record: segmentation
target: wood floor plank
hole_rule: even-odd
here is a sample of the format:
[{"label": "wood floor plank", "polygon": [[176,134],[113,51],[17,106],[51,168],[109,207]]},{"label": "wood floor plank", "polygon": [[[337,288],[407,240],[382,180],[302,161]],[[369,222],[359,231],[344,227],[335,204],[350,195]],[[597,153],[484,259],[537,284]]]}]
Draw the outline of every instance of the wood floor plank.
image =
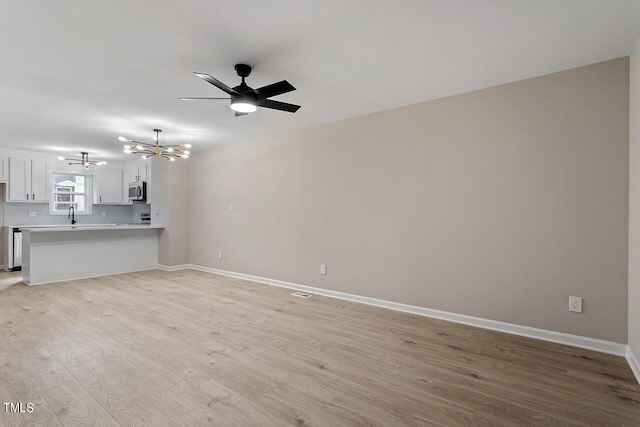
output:
[{"label": "wood floor plank", "polygon": [[62,422],[65,427],[80,426],[90,426],[103,427],[120,426],[115,420],[75,379],[55,386],[42,391],[44,397],[53,409],[58,419]]},{"label": "wood floor plank", "polygon": [[50,344],[49,348],[52,354],[118,423],[123,427],[162,426],[170,423],[170,419],[158,408],[153,405],[144,397],[120,380],[95,358],[68,339],[63,339]]},{"label": "wood floor plank", "polygon": [[48,420],[65,424],[191,426],[430,426],[640,426],[640,389],[624,358],[318,296],[305,300],[291,297],[291,290],[190,270],[174,272],[149,271],[38,286],[12,285],[0,290],[0,340],[0,388],[37,401],[38,393],[49,409],[22,421],[36,424]]}]

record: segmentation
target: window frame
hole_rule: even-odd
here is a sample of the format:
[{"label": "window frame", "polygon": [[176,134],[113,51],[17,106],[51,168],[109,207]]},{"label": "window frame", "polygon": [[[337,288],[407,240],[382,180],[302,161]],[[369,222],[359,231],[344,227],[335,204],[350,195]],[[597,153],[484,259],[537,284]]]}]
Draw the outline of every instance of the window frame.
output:
[{"label": "window frame", "polygon": [[[71,196],[76,195],[84,195],[86,202],[85,201],[86,210],[81,212],[74,211],[76,216],[85,216],[92,215],[92,210],[93,202],[92,198],[93,184],[93,176],[89,173],[83,173],[63,171],[53,171],[51,174],[51,187],[49,209],[49,215],[68,215],[68,210],[64,211],[56,210],[55,208],[56,202],[55,198],[56,194],[62,194]],[[55,179],[55,175],[64,175],[83,176],[85,179],[85,192],[64,192],[56,191]]]}]

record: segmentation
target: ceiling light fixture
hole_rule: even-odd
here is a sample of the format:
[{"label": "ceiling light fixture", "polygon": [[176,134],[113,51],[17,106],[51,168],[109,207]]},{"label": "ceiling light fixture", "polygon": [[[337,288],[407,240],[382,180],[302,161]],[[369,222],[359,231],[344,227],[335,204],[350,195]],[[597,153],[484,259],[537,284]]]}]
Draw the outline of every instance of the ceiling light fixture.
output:
[{"label": "ceiling light fixture", "polygon": [[86,152],[81,152],[81,159],[72,158],[68,158],[60,155],[57,159],[65,161],[69,161],[68,165],[73,165],[78,164],[83,166],[85,170],[89,170],[90,165],[94,165],[99,166],[108,164],[106,161],[93,161],[89,160],[88,153]]},{"label": "ceiling light fixture", "polygon": [[171,161],[175,161],[176,158],[188,159],[190,151],[186,150],[187,148],[191,148],[191,144],[184,144],[162,145],[159,144],[159,133],[163,131],[160,129],[154,129],[155,134],[153,135],[154,144],[140,142],[121,136],[117,140],[128,143],[124,147],[124,153],[131,154],[142,154],[142,159],[147,159],[151,157],[163,157]]},{"label": "ceiling light fixture", "polygon": [[231,109],[237,112],[242,113],[251,113],[257,111],[257,101],[256,96],[251,96],[251,93],[246,93],[239,95],[231,95]]}]

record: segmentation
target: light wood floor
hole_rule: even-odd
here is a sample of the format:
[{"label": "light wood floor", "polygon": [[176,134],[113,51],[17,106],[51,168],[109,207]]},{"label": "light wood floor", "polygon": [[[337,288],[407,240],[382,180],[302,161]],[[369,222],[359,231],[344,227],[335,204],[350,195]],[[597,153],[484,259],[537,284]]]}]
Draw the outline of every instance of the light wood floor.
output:
[{"label": "light wood floor", "polygon": [[0,406],[0,426],[202,426],[450,426],[640,426],[640,389],[623,358],[317,296],[307,300],[290,296],[289,290],[189,270],[171,273],[155,271],[30,287],[18,283],[0,290],[0,402],[33,402],[36,410],[30,414],[6,414]]}]

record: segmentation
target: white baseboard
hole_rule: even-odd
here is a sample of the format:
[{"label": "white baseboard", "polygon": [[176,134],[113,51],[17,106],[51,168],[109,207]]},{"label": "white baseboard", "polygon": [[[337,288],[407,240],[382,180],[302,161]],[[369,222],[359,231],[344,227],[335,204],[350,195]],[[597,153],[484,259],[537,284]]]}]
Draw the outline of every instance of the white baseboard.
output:
[{"label": "white baseboard", "polygon": [[180,265],[170,266],[159,264],[158,265],[158,269],[165,271],[174,271],[186,269],[190,268],[194,268],[189,264],[184,264]]},{"label": "white baseboard", "polygon": [[630,347],[631,346],[627,346],[627,350],[625,356],[628,363],[635,377],[639,384],[640,384],[640,364],[638,360],[635,356]]},{"label": "white baseboard", "polygon": [[158,268],[169,271],[173,271],[187,268],[261,283],[305,292],[369,305],[453,322],[512,334],[586,349],[621,356],[628,356],[628,346],[624,344],[559,332],[524,326],[459,314],[389,301],[324,289],[288,282],[222,270],[190,264],[176,266],[159,266]]},{"label": "white baseboard", "polygon": [[54,283],[58,283],[75,281],[88,279],[102,277],[118,275],[123,274],[134,273],[153,270],[157,268],[146,268],[142,269],[137,269],[113,273],[102,274],[86,276],[69,279],[63,279],[51,281],[32,283],[24,281],[22,282],[29,286],[36,286]]}]

